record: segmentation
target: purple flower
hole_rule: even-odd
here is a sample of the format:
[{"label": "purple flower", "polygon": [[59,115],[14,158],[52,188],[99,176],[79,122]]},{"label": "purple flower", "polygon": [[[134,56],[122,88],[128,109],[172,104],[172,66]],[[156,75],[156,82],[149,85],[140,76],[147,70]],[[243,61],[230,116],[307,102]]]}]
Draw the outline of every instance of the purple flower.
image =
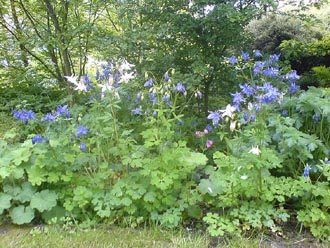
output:
[{"label": "purple flower", "polygon": [[231,94],[233,97],[233,102],[234,104],[239,106],[241,104],[239,103],[245,102],[245,100],[242,94],[237,92],[233,94]]},{"label": "purple flower", "polygon": [[309,177],[310,169],[309,165],[308,167],[307,165],[304,169],[303,175],[305,178]]},{"label": "purple flower", "polygon": [[191,125],[195,127],[198,125],[197,120],[196,122],[195,120],[191,122]]},{"label": "purple flower", "polygon": [[164,79],[167,83],[168,82],[170,78],[168,74],[168,73],[167,71],[164,75]]},{"label": "purple flower", "polygon": [[86,151],[87,148],[85,143],[81,143],[79,148],[80,148],[81,151]]},{"label": "purple flower", "polygon": [[213,140],[207,140],[206,145],[207,148],[211,148],[212,147],[214,143]]},{"label": "purple flower", "polygon": [[249,116],[248,113],[244,112],[243,115],[243,119],[247,122],[249,120]]},{"label": "purple flower", "polygon": [[208,115],[207,119],[211,119],[214,125],[217,126],[218,126],[219,122],[219,121],[221,118],[221,116],[219,112],[217,111],[209,111],[209,115]]},{"label": "purple flower", "polygon": [[250,59],[249,53],[247,52],[242,52],[242,57],[245,62],[249,61]]},{"label": "purple flower", "polygon": [[274,63],[274,62],[278,61],[281,55],[281,54],[276,55],[278,54],[272,54],[274,55],[270,55],[270,63]]},{"label": "purple flower", "polygon": [[184,121],[180,120],[176,123],[181,126],[184,125]]},{"label": "purple flower", "polygon": [[279,72],[279,70],[275,68],[271,67],[268,68],[264,70],[263,71],[263,75],[271,77],[275,77],[278,76]]},{"label": "purple flower", "polygon": [[232,64],[233,65],[238,63],[238,61],[236,57],[237,56],[231,56],[228,60],[230,64]]},{"label": "purple flower", "polygon": [[154,83],[154,82],[152,78],[149,79],[149,80],[145,82],[144,87],[152,87]]},{"label": "purple flower", "polygon": [[289,93],[292,94],[296,93],[300,88],[300,86],[295,84],[294,82],[291,82],[289,86]]},{"label": "purple flower", "polygon": [[259,61],[258,61],[254,64],[253,73],[254,71],[254,76],[256,76],[260,74],[264,66],[264,63]]},{"label": "purple flower", "polygon": [[197,91],[196,94],[199,99],[203,98],[202,97],[202,93],[199,91]]},{"label": "purple flower", "polygon": [[164,102],[168,102],[169,98],[170,100],[170,95],[166,94],[162,97],[162,101]]},{"label": "purple flower", "polygon": [[45,117],[40,121],[44,122],[54,122],[57,116],[51,113],[47,113]]},{"label": "purple flower", "polygon": [[253,122],[256,120],[256,116],[255,113],[251,113],[250,117],[250,121]]},{"label": "purple flower", "polygon": [[29,124],[28,123],[28,120],[34,120],[36,119],[35,114],[33,111],[29,110],[22,109],[24,110],[20,111],[17,111],[13,110],[13,115],[15,119],[22,120],[25,125]]},{"label": "purple flower", "polygon": [[32,144],[38,143],[42,143],[44,139],[43,138],[41,135],[35,135],[32,139]]},{"label": "purple flower", "polygon": [[254,91],[252,87],[246,83],[244,85],[240,85],[238,86],[242,89],[242,93],[243,93],[248,96],[252,96],[254,95]]},{"label": "purple flower", "polygon": [[139,108],[135,108],[137,109],[133,109],[132,112],[131,110],[132,114],[137,115],[142,115],[141,109]]},{"label": "purple flower", "polygon": [[314,114],[313,117],[314,121],[319,122],[321,119],[320,112],[319,114],[318,112]]},{"label": "purple flower", "polygon": [[176,92],[180,92],[185,93],[186,91],[185,87],[181,84],[183,83],[178,83],[175,88],[174,91]]},{"label": "purple flower", "polygon": [[88,133],[88,129],[84,126],[78,126],[76,129],[76,135],[78,138],[82,135],[87,135]]},{"label": "purple flower", "polygon": [[159,102],[158,101],[158,100],[155,93],[151,92],[153,93],[149,93],[148,95],[150,99],[150,102],[155,103]]},{"label": "purple flower", "polygon": [[70,117],[70,113],[68,109],[68,105],[61,106],[61,105],[57,107],[57,115],[64,115],[68,118]]},{"label": "purple flower", "polygon": [[300,79],[300,78],[299,74],[298,76],[296,70],[292,70],[292,71],[286,74],[285,77],[287,79],[290,81],[294,81]]},{"label": "purple flower", "polygon": [[263,56],[262,55],[262,54],[260,50],[256,50],[254,53],[254,57],[258,58]]},{"label": "purple flower", "polygon": [[208,124],[205,129],[207,129],[210,133],[213,129],[213,127],[212,126]]},{"label": "purple flower", "polygon": [[287,117],[288,115],[288,111],[287,110],[283,110],[281,114],[283,117]]}]

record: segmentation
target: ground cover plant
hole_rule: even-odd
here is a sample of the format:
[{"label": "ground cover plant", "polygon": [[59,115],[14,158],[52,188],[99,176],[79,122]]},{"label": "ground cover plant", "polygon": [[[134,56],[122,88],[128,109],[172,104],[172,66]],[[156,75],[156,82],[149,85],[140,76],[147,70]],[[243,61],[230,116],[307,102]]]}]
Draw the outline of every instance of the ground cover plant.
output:
[{"label": "ground cover plant", "polygon": [[212,111],[202,119],[193,114],[198,111],[198,101],[204,98],[201,89],[189,87],[187,82],[173,70],[166,71],[160,79],[147,72],[142,88],[135,75],[134,66],[124,60],[104,64],[94,72],[96,76],[66,77],[75,93],[74,102],[64,102],[48,113],[36,112],[32,109],[22,107],[11,111],[18,124],[4,132],[0,142],[0,211],[2,219],[20,225],[30,223],[65,223],[70,219],[88,225],[103,222],[134,226],[150,222],[169,228],[180,226],[205,227],[212,236],[239,235],[251,230],[268,230],[278,234],[284,222],[295,220],[303,227],[309,228],[314,236],[325,241],[329,241],[329,186],[330,170],[328,161],[330,132],[327,128],[330,120],[329,90],[325,88],[311,88],[306,91],[301,91],[296,81],[300,78],[295,71],[280,66],[278,54],[267,56],[258,51],[225,58],[223,66],[231,69],[237,83],[236,93],[232,92],[232,101]]}]

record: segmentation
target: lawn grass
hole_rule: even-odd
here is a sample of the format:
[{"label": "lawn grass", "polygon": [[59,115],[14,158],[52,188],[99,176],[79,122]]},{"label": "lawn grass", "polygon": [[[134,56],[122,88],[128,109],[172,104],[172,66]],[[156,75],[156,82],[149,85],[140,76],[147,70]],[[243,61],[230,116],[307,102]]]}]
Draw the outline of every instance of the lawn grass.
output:
[{"label": "lawn grass", "polygon": [[251,238],[243,237],[226,237],[217,238],[211,237],[207,234],[200,231],[196,232],[184,230],[165,230],[159,227],[133,228],[123,228],[116,226],[103,226],[95,228],[83,229],[66,228],[62,226],[38,226],[34,227],[30,226],[21,227],[10,225],[0,225],[0,248],[47,248],[45,247],[53,248],[118,248],[218,248],[222,247],[235,248],[283,248],[288,247],[311,248],[309,247],[322,248],[329,247],[329,245],[318,243],[308,235],[291,233],[291,237],[281,238],[269,234],[267,235],[260,233]]},{"label": "lawn grass", "polygon": [[66,230],[57,226],[26,227],[6,226],[0,226],[0,247],[5,248],[9,247],[22,248],[40,247],[61,248],[69,247],[72,248],[84,247],[95,248],[104,247],[125,248],[123,247],[142,248],[152,247],[155,248],[186,248],[229,247],[271,247],[269,244],[262,243],[260,239],[250,239],[242,238],[227,240],[215,239],[202,232],[195,233],[184,230],[169,231],[158,228],[145,228],[139,229],[114,227],[116,226],[76,231],[72,230]]}]

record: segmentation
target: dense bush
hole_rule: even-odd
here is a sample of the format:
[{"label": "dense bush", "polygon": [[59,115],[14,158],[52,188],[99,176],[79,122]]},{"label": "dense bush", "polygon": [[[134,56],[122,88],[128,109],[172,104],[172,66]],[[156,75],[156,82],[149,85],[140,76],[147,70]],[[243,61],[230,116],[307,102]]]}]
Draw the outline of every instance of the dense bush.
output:
[{"label": "dense bush", "polygon": [[186,81],[177,81],[173,70],[166,72],[163,78],[157,80],[148,74],[143,87],[134,87],[132,65],[125,62],[117,66],[110,64],[98,72],[95,81],[86,77],[78,82],[75,77],[67,77],[77,92],[81,103],[71,107],[62,104],[46,115],[27,109],[13,109],[13,116],[20,124],[6,132],[0,144],[0,210],[3,218],[10,218],[13,223],[22,224],[34,221],[59,221],[69,217],[81,222],[92,220],[135,224],[151,221],[170,227],[203,221],[212,235],[237,234],[247,230],[267,228],[275,232],[279,231],[283,222],[295,217],[318,238],[329,239],[329,183],[330,171],[328,163],[330,131],[326,128],[330,123],[330,91],[320,88],[301,91],[295,81],[300,78],[295,71],[283,70],[278,66],[279,54],[266,57],[257,50],[253,55],[245,52],[240,56],[225,59],[227,65],[231,66],[237,82],[241,82],[238,91],[232,94],[232,103],[219,106],[218,110],[210,111],[207,118],[197,119],[198,105],[192,105],[190,100],[204,98],[199,89],[186,88]]},{"label": "dense bush", "polygon": [[266,15],[259,19],[252,20],[246,27],[246,31],[251,37],[252,41],[252,49],[257,49],[262,50],[269,53],[276,52],[280,52],[280,44],[285,40],[295,40],[301,42],[309,42],[317,40],[322,37],[321,32],[316,28],[307,24],[307,23],[297,17],[292,16],[288,13],[271,13]]}]

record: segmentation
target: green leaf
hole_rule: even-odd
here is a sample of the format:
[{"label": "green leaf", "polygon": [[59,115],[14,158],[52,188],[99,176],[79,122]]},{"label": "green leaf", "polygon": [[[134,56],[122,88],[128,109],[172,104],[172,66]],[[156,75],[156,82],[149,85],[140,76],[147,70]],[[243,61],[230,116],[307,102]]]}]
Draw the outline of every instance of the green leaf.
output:
[{"label": "green leaf", "polygon": [[20,192],[17,196],[14,197],[14,199],[20,201],[22,203],[26,202],[30,202],[32,197],[35,193],[36,191],[32,185],[32,184],[28,182],[24,182],[21,187],[22,188]]},{"label": "green leaf", "polygon": [[31,207],[36,209],[41,212],[43,212],[46,210],[50,210],[57,205],[57,196],[55,192],[52,192],[48,190],[43,190],[43,191],[36,193],[32,198],[30,204]]},{"label": "green leaf", "polygon": [[42,218],[46,221],[44,222],[48,223],[54,218],[56,218],[58,224],[61,218],[65,216],[66,212],[64,208],[59,206],[56,206],[51,209],[52,210],[44,211],[42,214]]},{"label": "green leaf", "polygon": [[13,208],[11,212],[10,211],[10,216],[14,224],[22,225],[23,224],[30,223],[33,219],[35,215],[34,214],[34,210],[29,206],[26,207],[22,205],[21,204],[20,206]]},{"label": "green leaf", "polygon": [[11,207],[11,202],[12,196],[4,193],[0,193],[0,214],[1,214],[4,212],[2,211]]}]

